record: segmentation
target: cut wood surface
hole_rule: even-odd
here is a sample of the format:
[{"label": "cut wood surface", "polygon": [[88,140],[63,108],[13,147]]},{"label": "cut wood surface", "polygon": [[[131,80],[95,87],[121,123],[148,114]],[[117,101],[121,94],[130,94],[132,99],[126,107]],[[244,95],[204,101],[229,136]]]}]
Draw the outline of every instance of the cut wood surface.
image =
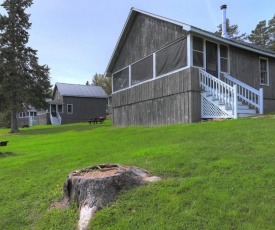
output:
[{"label": "cut wood surface", "polygon": [[66,208],[72,200],[76,200],[79,206],[80,214],[78,228],[82,230],[87,229],[89,222],[96,210],[112,202],[116,194],[122,189],[129,189],[135,186],[141,185],[153,181],[161,179],[155,176],[152,176],[147,170],[132,166],[127,166],[116,164],[104,164],[100,165],[92,166],[80,170],[72,171],[67,177],[64,184],[64,196],[62,202],[53,204],[54,207]]}]

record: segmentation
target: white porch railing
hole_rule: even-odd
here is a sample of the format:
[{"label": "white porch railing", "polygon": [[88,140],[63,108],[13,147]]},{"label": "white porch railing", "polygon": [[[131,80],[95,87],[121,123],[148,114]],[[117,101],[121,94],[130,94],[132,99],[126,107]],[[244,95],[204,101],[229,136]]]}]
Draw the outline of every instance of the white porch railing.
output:
[{"label": "white porch railing", "polygon": [[258,90],[257,90],[246,84],[236,79],[229,75],[224,73],[224,81],[228,84],[232,86],[237,84],[237,88],[238,98],[259,110],[259,114],[263,114],[263,89],[261,88]]},{"label": "white porch railing", "polygon": [[51,113],[50,114],[50,119],[52,125],[53,123],[53,117]]},{"label": "white porch railing", "polygon": [[228,113],[234,118],[237,118],[237,86],[232,86],[222,81],[203,70],[201,69],[199,70],[200,80],[200,84],[201,86],[208,94],[212,96],[214,100],[218,100],[220,104],[224,104],[225,108],[228,109]]},{"label": "white porch railing", "polygon": [[59,113],[60,112],[56,112],[59,123],[61,126],[62,119]]}]

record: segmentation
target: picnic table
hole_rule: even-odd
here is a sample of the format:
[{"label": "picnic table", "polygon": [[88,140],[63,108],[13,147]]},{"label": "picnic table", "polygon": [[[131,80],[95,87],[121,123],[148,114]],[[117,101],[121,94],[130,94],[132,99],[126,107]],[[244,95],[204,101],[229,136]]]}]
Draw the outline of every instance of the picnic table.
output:
[{"label": "picnic table", "polygon": [[104,117],[94,117],[96,118],[92,118],[88,120],[88,122],[90,125],[93,121],[94,124],[97,124],[99,122],[101,125],[106,118]]}]

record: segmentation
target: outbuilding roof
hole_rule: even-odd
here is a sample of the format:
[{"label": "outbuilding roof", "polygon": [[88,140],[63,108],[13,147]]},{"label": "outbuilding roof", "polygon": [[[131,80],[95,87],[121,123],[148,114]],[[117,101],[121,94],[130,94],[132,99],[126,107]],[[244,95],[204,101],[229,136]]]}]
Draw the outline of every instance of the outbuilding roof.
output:
[{"label": "outbuilding roof", "polygon": [[191,25],[174,20],[154,14],[141,10],[135,8],[131,8],[129,15],[126,21],[122,31],[115,48],[108,64],[107,68],[105,72],[105,76],[111,74],[112,69],[120,52],[122,46],[134,21],[135,16],[139,13],[168,22],[175,24],[182,27],[182,29],[190,33],[201,35],[207,38],[210,38],[226,44],[230,45],[244,49],[274,58],[275,56],[275,52],[259,46],[249,43],[241,41],[234,39],[229,39],[218,36],[211,32],[192,26]]},{"label": "outbuilding roof", "polygon": [[108,96],[101,86],[85,85],[72,84],[62,83],[56,83],[54,92],[56,91],[56,87],[60,93],[60,95],[64,96],[81,97],[101,98],[108,98]]}]

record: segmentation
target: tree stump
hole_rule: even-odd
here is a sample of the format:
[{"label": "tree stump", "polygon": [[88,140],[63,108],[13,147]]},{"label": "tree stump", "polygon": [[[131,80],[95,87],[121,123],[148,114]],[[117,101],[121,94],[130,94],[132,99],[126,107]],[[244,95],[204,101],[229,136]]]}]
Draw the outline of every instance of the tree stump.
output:
[{"label": "tree stump", "polygon": [[78,225],[78,229],[83,230],[87,229],[89,222],[96,210],[110,203],[114,200],[116,194],[122,189],[129,189],[135,186],[141,185],[153,181],[161,179],[155,176],[151,176],[147,170],[131,166],[125,166],[117,164],[104,164],[89,167],[69,173],[64,184],[63,191],[64,189],[64,195],[63,200],[58,204],[53,205],[65,208],[71,201],[76,200],[79,206],[80,214]]}]

